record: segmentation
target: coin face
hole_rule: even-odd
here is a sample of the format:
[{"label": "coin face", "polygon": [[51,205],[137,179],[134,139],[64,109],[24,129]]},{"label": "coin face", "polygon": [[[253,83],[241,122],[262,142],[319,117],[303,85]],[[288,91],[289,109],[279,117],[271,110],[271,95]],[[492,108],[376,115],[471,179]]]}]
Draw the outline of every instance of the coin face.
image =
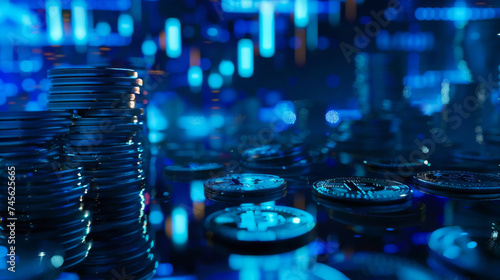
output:
[{"label": "coin face", "polygon": [[431,171],[427,172],[422,172],[417,174],[414,178],[414,183],[427,189],[434,189],[442,191],[477,194],[478,193],[487,193],[492,194],[500,192],[500,177],[493,174],[459,171]]},{"label": "coin face", "polygon": [[218,211],[206,218],[205,225],[207,230],[215,240],[228,244],[244,247],[248,250],[267,250],[271,248],[286,251],[292,249],[291,247],[300,247],[309,241],[313,235],[316,223],[312,215],[302,210],[290,207],[282,206],[242,206],[240,207],[233,207]]},{"label": "coin face", "polygon": [[236,202],[262,202],[275,200],[282,197],[286,192],[286,181],[278,176],[263,174],[244,173],[234,175],[210,179],[204,182],[204,186],[205,194],[207,198],[217,201]]},{"label": "coin face", "polygon": [[397,203],[409,200],[412,196],[412,191],[408,186],[399,182],[389,180],[360,177],[342,177],[340,178],[336,178],[318,181],[313,184],[313,191],[315,195],[324,199],[374,204],[381,203]]}]

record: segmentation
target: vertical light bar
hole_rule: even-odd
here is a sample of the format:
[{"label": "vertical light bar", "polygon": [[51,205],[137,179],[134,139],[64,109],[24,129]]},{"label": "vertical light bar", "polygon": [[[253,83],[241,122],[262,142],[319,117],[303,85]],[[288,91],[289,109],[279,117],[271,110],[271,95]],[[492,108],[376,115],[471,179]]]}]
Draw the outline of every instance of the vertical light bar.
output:
[{"label": "vertical light bar", "polygon": [[73,0],[71,4],[72,18],[73,37],[76,45],[82,45],[87,43],[87,25],[88,27],[87,18],[87,6],[85,1],[81,0]]},{"label": "vertical light bar", "polygon": [[306,28],[306,39],[307,49],[312,50],[316,50],[318,45],[318,16],[317,1],[315,0],[311,0],[309,3],[309,22]]},{"label": "vertical light bar", "polygon": [[172,212],[172,240],[174,244],[182,246],[186,244],[188,240],[188,217],[187,212],[184,208],[180,207],[175,207]]},{"label": "vertical light bar", "polygon": [[60,1],[54,0],[47,0],[46,5],[46,9],[47,15],[46,17],[47,21],[49,42],[53,44],[57,44],[62,42],[63,38],[63,28],[62,13],[62,9]]},{"label": "vertical light bar", "polygon": [[339,24],[340,22],[340,13],[341,5],[340,0],[329,0],[328,5],[328,17],[329,23],[333,26],[335,26]]},{"label": "vertical light bar", "polygon": [[253,75],[254,62],[253,51],[253,42],[249,39],[241,39],[238,43],[238,72],[241,77],[247,78]]},{"label": "vertical light bar", "polygon": [[182,45],[181,34],[181,25],[179,19],[175,18],[168,18],[165,23],[166,53],[168,57],[175,58],[179,57],[181,54]]},{"label": "vertical light bar", "polygon": [[259,20],[259,50],[262,57],[270,57],[274,55],[275,49],[275,22],[274,7],[272,2],[263,1],[260,5]]},{"label": "vertical light bar", "polygon": [[129,37],[133,35],[134,29],[134,24],[132,16],[127,14],[121,14],[118,18],[118,32],[121,36],[125,37]]},{"label": "vertical light bar", "polygon": [[190,66],[188,70],[188,82],[191,87],[198,87],[202,85],[203,79],[203,74],[202,70],[200,66]]},{"label": "vertical light bar", "polygon": [[295,0],[294,11],[294,18],[295,26],[301,28],[305,27],[308,23],[309,19],[308,4],[308,0]]}]

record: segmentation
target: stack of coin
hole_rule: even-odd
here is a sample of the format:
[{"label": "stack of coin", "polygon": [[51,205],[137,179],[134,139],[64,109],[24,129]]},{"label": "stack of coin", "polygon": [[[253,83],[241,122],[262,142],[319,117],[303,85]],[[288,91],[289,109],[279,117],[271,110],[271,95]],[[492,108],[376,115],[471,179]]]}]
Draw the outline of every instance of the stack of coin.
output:
[{"label": "stack of coin", "polygon": [[141,280],[153,273],[158,264],[152,251],[154,243],[149,235],[146,225],[144,192],[145,188],[145,175],[143,169],[143,109],[134,109],[142,81],[134,70],[125,69],[69,68],[49,70],[48,75],[52,83],[48,100],[48,108],[52,110],[72,110],[76,112],[69,134],[63,148],[66,161],[74,166],[82,166],[84,176],[90,184],[90,189],[84,200],[93,213],[93,223],[89,237],[93,242],[93,247],[86,259],[78,269],[81,279],[91,279],[112,278],[115,273],[120,273],[124,267],[127,274]]},{"label": "stack of coin", "polygon": [[[42,112],[1,112],[0,117],[0,156],[2,160],[0,173],[3,180],[7,181],[4,190],[0,195],[0,215],[2,235],[1,245],[7,247],[16,246],[17,276],[23,279],[41,279],[54,272],[73,267],[84,260],[92,243],[84,241],[90,229],[91,215],[82,205],[82,198],[88,190],[88,184],[83,180],[81,168],[72,168],[58,162],[59,148],[59,139],[68,134],[71,123],[71,114],[67,112]],[[42,262],[40,256],[47,256],[48,262]],[[7,239],[15,231],[14,241]]]}]

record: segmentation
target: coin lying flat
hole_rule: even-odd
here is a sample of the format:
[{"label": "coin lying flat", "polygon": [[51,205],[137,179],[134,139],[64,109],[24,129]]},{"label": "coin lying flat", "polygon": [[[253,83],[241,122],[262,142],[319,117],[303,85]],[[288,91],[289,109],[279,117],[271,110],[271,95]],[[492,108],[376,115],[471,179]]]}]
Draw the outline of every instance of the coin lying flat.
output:
[{"label": "coin lying flat", "polygon": [[239,174],[210,179],[204,182],[204,189],[206,197],[212,200],[230,202],[250,202],[255,203],[276,200],[282,197],[286,194],[286,181],[278,176],[262,174],[245,173]]},{"label": "coin lying flat", "polygon": [[218,211],[207,217],[205,221],[205,226],[211,238],[214,243],[220,242],[224,246],[244,251],[260,253],[269,252],[286,251],[303,246],[314,238],[314,232],[316,223],[312,215],[302,210],[290,207],[282,206],[244,206],[240,207],[233,207]]},{"label": "coin lying flat", "polygon": [[409,200],[412,196],[412,192],[409,186],[396,181],[359,177],[339,177],[341,178],[336,178],[318,181],[313,184],[313,193],[317,196],[324,199],[351,202],[375,204],[381,204],[398,203]]},{"label": "coin lying flat", "polygon": [[475,194],[480,193],[490,193],[488,194],[500,193],[500,177],[493,174],[459,171],[430,171],[418,173],[414,178],[414,183],[426,189],[464,193],[471,193]]}]

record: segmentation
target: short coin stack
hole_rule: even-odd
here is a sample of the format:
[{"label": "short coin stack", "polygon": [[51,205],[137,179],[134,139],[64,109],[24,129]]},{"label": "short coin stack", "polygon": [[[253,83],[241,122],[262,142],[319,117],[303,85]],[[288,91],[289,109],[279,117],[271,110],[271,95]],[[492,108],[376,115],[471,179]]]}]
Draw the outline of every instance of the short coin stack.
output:
[{"label": "short coin stack", "polygon": [[[69,269],[82,262],[88,253],[91,243],[84,241],[90,229],[91,215],[82,205],[82,198],[88,190],[88,184],[84,182],[81,168],[72,168],[58,162],[59,147],[58,143],[60,138],[68,134],[71,123],[71,114],[67,112],[4,112],[0,113],[0,156],[2,160],[0,175],[6,181],[4,190],[0,195],[0,215],[2,235],[1,246],[8,248],[13,244],[16,248],[17,263],[16,276],[20,279],[44,279],[58,273],[63,269]],[[14,243],[6,241],[10,230],[15,232]],[[4,269],[5,273],[12,273]]]},{"label": "short coin stack", "polygon": [[124,271],[135,279],[147,279],[154,273],[157,263],[152,252],[153,243],[147,231],[144,210],[144,197],[145,177],[142,169],[143,109],[134,109],[135,101],[140,94],[141,81],[134,70],[124,69],[73,68],[49,70],[48,74],[53,86],[50,90],[48,108],[54,110],[76,110],[69,136],[64,146],[66,161],[76,166],[82,166],[84,175],[90,184],[90,190],[84,200],[93,213],[93,224],[89,236],[93,241],[93,248],[78,270],[81,279],[110,279],[115,274]]}]

